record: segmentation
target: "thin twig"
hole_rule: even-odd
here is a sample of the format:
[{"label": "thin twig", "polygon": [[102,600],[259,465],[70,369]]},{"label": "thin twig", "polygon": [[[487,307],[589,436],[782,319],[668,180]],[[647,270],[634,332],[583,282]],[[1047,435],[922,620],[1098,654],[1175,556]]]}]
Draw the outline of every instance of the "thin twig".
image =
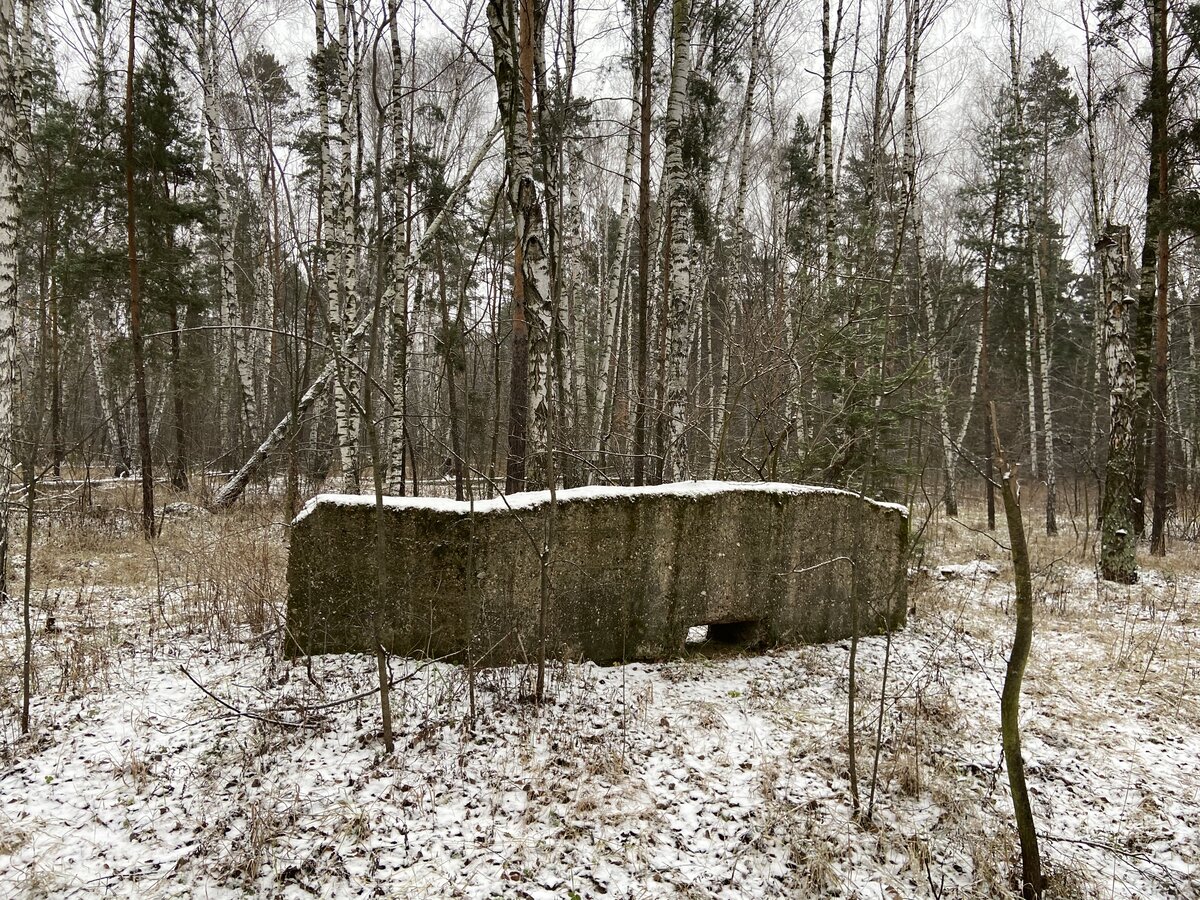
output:
[{"label": "thin twig", "polygon": [[286,728],[316,728],[315,724],[299,722],[290,722],[239,709],[212,692],[193,676],[184,666],[180,665],[178,669],[206,695],[235,715]]}]

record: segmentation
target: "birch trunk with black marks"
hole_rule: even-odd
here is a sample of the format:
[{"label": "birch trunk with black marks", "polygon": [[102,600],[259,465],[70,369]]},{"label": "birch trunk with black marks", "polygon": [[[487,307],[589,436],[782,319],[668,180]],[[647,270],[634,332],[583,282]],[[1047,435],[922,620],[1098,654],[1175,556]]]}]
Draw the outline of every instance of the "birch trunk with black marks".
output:
[{"label": "birch trunk with black marks", "polygon": [[1137,581],[1136,534],[1132,511],[1135,471],[1135,445],[1134,426],[1137,400],[1136,365],[1130,333],[1130,321],[1136,300],[1129,292],[1129,231],[1128,226],[1110,226],[1096,248],[1102,260],[1106,293],[1105,359],[1110,390],[1109,408],[1110,412],[1108,451],[1101,514],[1100,571],[1105,580],[1128,584]]},{"label": "birch trunk with black marks", "polygon": [[[1024,40],[1024,22],[1018,23],[1020,11],[1013,7],[1013,0],[1003,0],[1008,26],[1008,73],[1010,100],[1013,104],[1013,123],[1016,141],[1020,147],[1022,156],[1015,173],[1016,185],[1015,189],[1021,211],[1017,228],[1025,235],[1031,257],[1036,257],[1033,242],[1033,217],[1031,209],[1026,222],[1025,210],[1030,206],[1030,179],[1026,179],[1025,140],[1025,98],[1021,88],[1021,47]],[[1034,295],[1026,304],[1025,355],[1025,382],[1028,423],[1030,427],[1030,475],[1035,479],[1039,479],[1038,431],[1038,389],[1036,349],[1037,324],[1039,300],[1037,294],[1040,288],[1037,269],[1032,274]],[[1052,475],[1048,475],[1049,498],[1053,496]]]},{"label": "birch trunk with black marks", "polygon": [[[1080,0],[1080,11],[1085,39],[1085,129],[1088,163],[1091,239],[1094,248],[1102,238],[1101,225],[1105,218],[1106,205],[1099,170],[1099,154],[1096,127],[1097,108],[1095,90],[1095,69],[1093,57],[1093,39],[1086,0]],[[1099,398],[1103,385],[1105,367],[1104,334],[1107,311],[1106,302],[1105,267],[1094,251],[1090,260],[1094,283],[1093,306],[1093,329],[1091,378],[1093,395]],[[1099,426],[1100,402],[1095,402],[1092,406],[1088,435],[1089,445],[1098,448],[1102,439]]]},{"label": "birch trunk with black marks", "polygon": [[[1151,51],[1150,75],[1143,105],[1150,120],[1146,187],[1145,228],[1140,265],[1140,278],[1135,320],[1131,338],[1137,369],[1136,377],[1138,396],[1134,427],[1135,459],[1132,515],[1136,533],[1141,536],[1145,528],[1147,470],[1152,464],[1157,472],[1158,405],[1159,394],[1157,352],[1159,272],[1161,268],[1164,283],[1168,263],[1166,208],[1168,195],[1170,83],[1168,79],[1167,10],[1162,0],[1150,0],[1146,5]],[[1152,533],[1152,546],[1156,556],[1159,550]],[[1152,443],[1156,458],[1151,462]]]},{"label": "birch trunk with black marks", "polygon": [[14,0],[0,0],[0,134],[5,136],[0,142],[0,601],[7,600],[7,571],[11,505],[9,491],[16,462],[15,433],[16,420],[17,324],[18,231],[20,219],[20,163],[14,137],[18,134],[16,90],[20,76],[17,55],[18,32]]},{"label": "birch trunk with black marks", "polygon": [[[513,0],[489,0],[487,8],[500,114],[505,139],[507,172],[506,191],[513,217],[514,232],[521,275],[520,285],[529,334],[528,401],[529,414],[527,451],[525,455],[525,483],[531,489],[544,488],[546,481],[546,451],[549,444],[549,393],[550,339],[552,312],[549,250],[543,224],[544,220],[535,173],[533,141],[525,108],[522,58],[523,42],[532,41],[532,37],[519,27]],[[540,48],[523,47],[528,52],[540,53]],[[541,30],[531,26],[533,34]]]},{"label": "birch trunk with black marks", "polygon": [[651,151],[653,63],[654,49],[654,19],[660,0],[635,0],[636,6],[634,35],[635,55],[641,67],[640,85],[641,89],[639,143],[638,239],[639,253],[636,328],[633,335],[635,347],[633,351],[636,367],[636,385],[630,392],[634,399],[633,458],[633,484],[645,484],[651,402],[649,376],[650,301],[654,276],[651,265]]},{"label": "birch trunk with black marks", "polygon": [[392,61],[390,107],[389,121],[393,144],[392,182],[390,186],[394,220],[389,262],[389,273],[384,295],[385,311],[390,314],[391,381],[393,418],[389,434],[388,490],[392,495],[405,495],[405,451],[408,426],[408,353],[409,347],[407,279],[403,278],[411,231],[402,218],[406,219],[405,199],[407,194],[404,170],[403,60],[398,28],[399,0],[389,0],[389,33]]},{"label": "birch trunk with black marks", "polygon": [[1151,11],[1151,41],[1155,48],[1153,70],[1151,74],[1151,116],[1153,120],[1151,154],[1157,158],[1157,208],[1147,218],[1147,229],[1154,227],[1158,231],[1155,249],[1154,339],[1153,383],[1151,387],[1151,407],[1153,411],[1153,468],[1154,484],[1151,525],[1151,556],[1166,556],[1166,525],[1169,497],[1168,371],[1169,365],[1169,283],[1171,200],[1171,140],[1169,132],[1171,98],[1168,65],[1168,6],[1166,0],[1154,0]]},{"label": "birch trunk with black marks", "polygon": [[337,66],[339,94],[338,114],[333,142],[338,152],[336,163],[339,195],[334,207],[334,218],[326,222],[330,238],[328,265],[332,265],[337,284],[337,304],[330,303],[331,337],[336,327],[337,340],[330,341],[342,361],[334,394],[343,492],[359,493],[358,439],[360,420],[358,406],[361,383],[348,337],[358,316],[357,265],[357,223],[353,163],[353,144],[358,130],[354,128],[357,97],[357,60],[354,55],[353,46],[357,31],[353,0],[337,0],[338,38]]},{"label": "birch trunk with black marks", "polygon": [[691,284],[690,248],[691,236],[691,215],[688,192],[688,179],[683,157],[683,123],[688,101],[688,82],[691,71],[691,19],[690,0],[672,0],[672,32],[673,58],[666,116],[666,142],[664,171],[670,218],[670,272],[668,334],[670,348],[669,373],[666,391],[668,428],[664,479],[671,481],[687,480],[688,474],[686,423],[688,333],[687,329]]},{"label": "birch trunk with black marks", "polygon": [[1046,486],[1045,527],[1047,535],[1057,534],[1055,453],[1050,378],[1050,339],[1044,293],[1043,258],[1040,250],[1042,239],[1040,232],[1031,235],[1031,264],[1033,276],[1033,324],[1037,343],[1041,394],[1043,440],[1045,456],[1045,482]]},{"label": "birch trunk with black marks", "polygon": [[[1023,334],[1025,357],[1027,416],[1029,436],[1029,461],[1031,478],[1040,479],[1039,465],[1036,378],[1035,358],[1036,354],[1035,343],[1035,318],[1032,299],[1022,290],[1023,304],[1027,326]],[[1018,225],[1018,229],[1024,230],[1023,221]]]}]

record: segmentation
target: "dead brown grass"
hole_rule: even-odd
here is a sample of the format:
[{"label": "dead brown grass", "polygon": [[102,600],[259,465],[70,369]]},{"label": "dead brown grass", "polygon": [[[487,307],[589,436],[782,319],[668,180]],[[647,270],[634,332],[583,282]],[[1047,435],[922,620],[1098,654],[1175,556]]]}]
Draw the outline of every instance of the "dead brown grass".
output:
[{"label": "dead brown grass", "polygon": [[245,504],[225,513],[211,514],[201,508],[196,497],[167,497],[158,539],[145,541],[124,507],[126,485],[118,484],[112,491],[93,491],[94,505],[86,511],[71,510],[44,518],[39,527],[33,562],[33,590],[36,595],[84,597],[89,591],[100,589],[148,592],[161,615],[183,615],[195,623],[221,628],[241,626],[262,629],[278,622],[285,596],[286,537],[282,511],[272,504]]}]

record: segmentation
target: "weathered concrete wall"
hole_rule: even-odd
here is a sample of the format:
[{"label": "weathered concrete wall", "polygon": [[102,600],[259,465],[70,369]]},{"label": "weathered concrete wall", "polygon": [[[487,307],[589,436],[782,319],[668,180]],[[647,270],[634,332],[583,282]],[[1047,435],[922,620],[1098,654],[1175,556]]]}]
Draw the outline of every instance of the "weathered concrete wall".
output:
[{"label": "weathered concrete wall", "polygon": [[[693,482],[648,488],[585,488],[559,491],[546,630],[550,655],[601,662],[672,657],[682,651],[689,626],[709,624],[711,636],[764,645],[824,642],[851,634],[851,595],[859,592],[862,634],[903,626],[906,610],[907,512],[900,506],[864,501],[847,492],[798,485]],[[381,591],[376,562],[376,511],[372,497],[319,496],[310,501],[293,527],[289,564],[288,645],[291,654],[365,651],[381,640],[393,653],[501,664],[534,657],[540,609],[539,550],[544,536],[548,493],[519,494],[475,504],[420,498],[386,498],[383,521],[387,563]]]}]

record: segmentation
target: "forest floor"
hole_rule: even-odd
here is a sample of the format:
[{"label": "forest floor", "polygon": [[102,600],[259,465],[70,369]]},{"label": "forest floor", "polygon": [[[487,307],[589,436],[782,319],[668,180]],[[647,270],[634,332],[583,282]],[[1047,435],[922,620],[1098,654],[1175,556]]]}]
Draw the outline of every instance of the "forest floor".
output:
[{"label": "forest floor", "polygon": [[[254,506],[220,518],[179,506],[155,546],[144,544],[121,511],[67,517],[39,530],[33,562],[34,681],[29,735],[19,735],[21,628],[19,604],[0,605],[0,897],[509,897],[522,898],[999,897],[1011,889],[1017,846],[999,743],[999,692],[1013,626],[1011,568],[1005,548],[961,523],[939,522],[926,529],[910,583],[911,615],[902,633],[860,641],[857,761],[861,814],[852,814],[846,733],[849,642],[748,656],[695,654],[657,665],[554,664],[546,706],[526,703],[531,673],[522,667],[479,672],[472,722],[466,673],[457,666],[392,659],[396,752],[383,752],[373,658],[352,655],[284,661],[277,626],[284,602],[285,529],[277,512]],[[1087,540],[1066,524],[1070,537],[1033,539],[1037,628],[1022,706],[1026,761],[1053,897],[1200,897],[1200,547],[1178,542],[1166,561],[1147,561],[1139,584],[1123,588],[1097,582]]]}]

